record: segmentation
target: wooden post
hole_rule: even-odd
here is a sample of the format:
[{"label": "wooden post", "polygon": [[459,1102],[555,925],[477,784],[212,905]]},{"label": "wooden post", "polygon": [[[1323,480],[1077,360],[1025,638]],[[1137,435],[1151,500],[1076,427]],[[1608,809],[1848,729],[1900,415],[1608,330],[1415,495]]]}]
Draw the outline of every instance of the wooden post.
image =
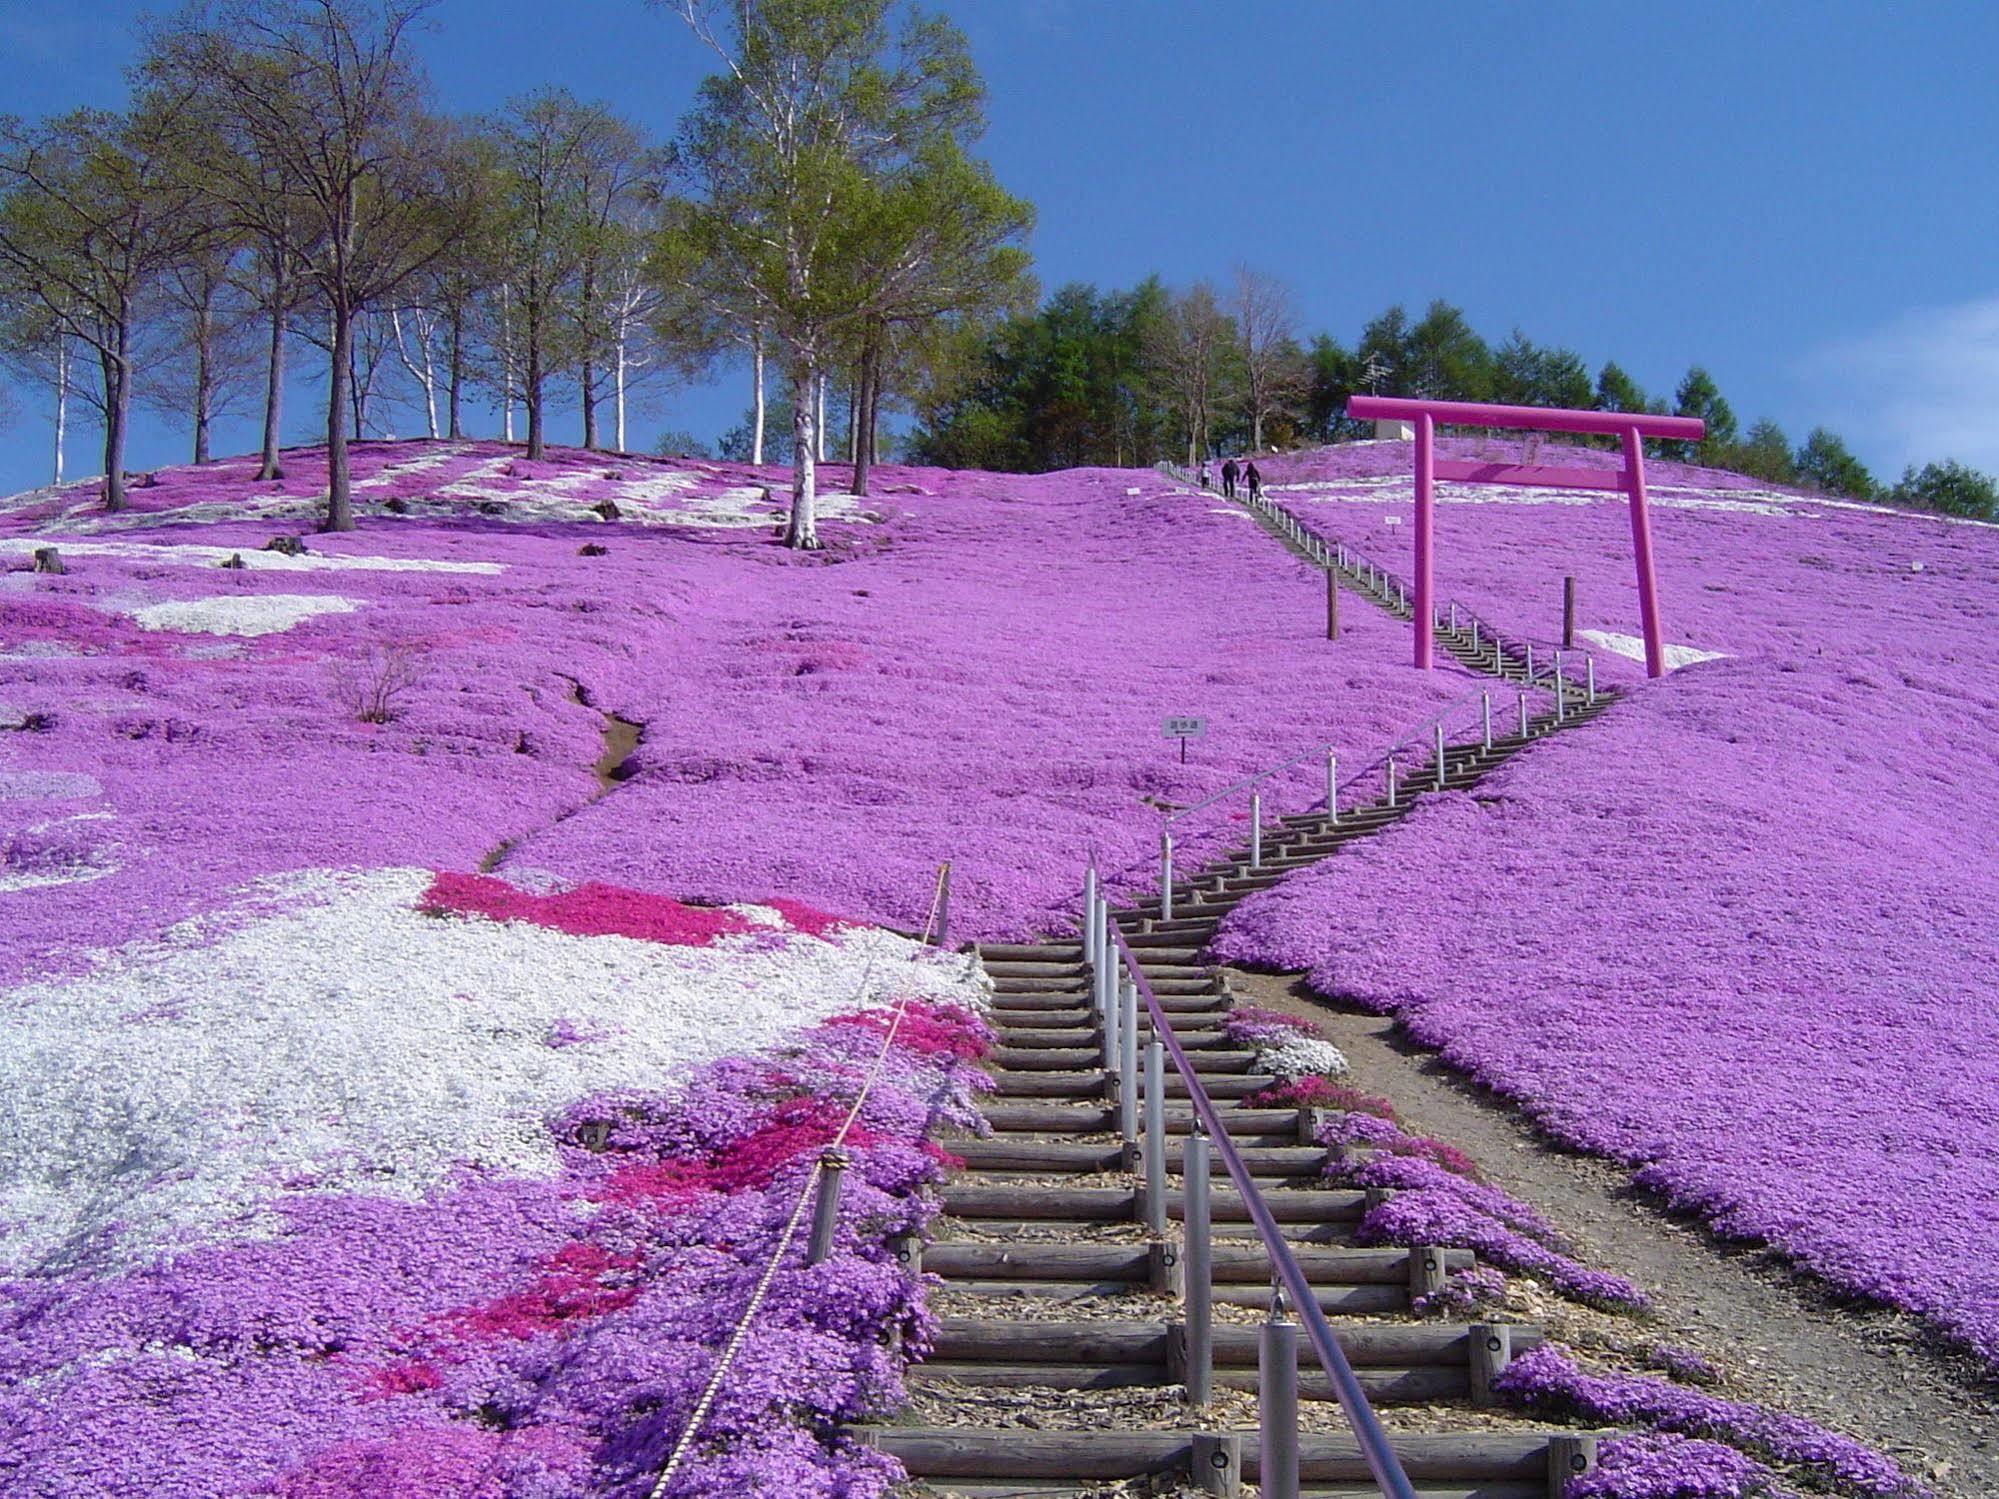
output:
[{"label": "wooden post", "polygon": [[1470,1379],[1472,1400],[1475,1405],[1490,1406],[1498,1403],[1500,1397],[1494,1388],[1494,1383],[1510,1364],[1512,1327],[1508,1325],[1476,1323],[1468,1328],[1470,1343]]},{"label": "wooden post", "polygon": [[1576,611],[1576,579],[1572,574],[1564,578],[1562,640],[1564,649],[1573,649]]},{"label": "wooden post", "polygon": [[1205,1495],[1236,1499],[1241,1495],[1242,1475],[1241,1435],[1234,1433],[1197,1432],[1192,1435],[1191,1448],[1192,1481],[1199,1492]]},{"label": "wooden post", "polygon": [[1569,1481],[1594,1471],[1597,1465],[1597,1437],[1592,1434],[1566,1434],[1550,1437],[1548,1451],[1548,1499],[1562,1499]]},{"label": "wooden post", "polygon": [[1155,1239],[1148,1244],[1148,1286],[1154,1293],[1179,1299],[1184,1295],[1185,1269],[1178,1247],[1164,1239]]},{"label": "wooden post", "polygon": [[1445,1249],[1438,1246],[1419,1246],[1410,1250],[1410,1291],[1412,1302],[1418,1298],[1437,1294],[1443,1290],[1447,1278]]},{"label": "wooden post", "polygon": [[898,1267],[912,1274],[920,1273],[922,1268],[924,1241],[921,1235],[916,1233],[905,1233],[892,1236],[887,1240],[887,1245]]},{"label": "wooden post", "polygon": [[1339,632],[1338,609],[1338,581],[1337,574],[1329,568],[1326,574],[1327,594],[1326,617],[1326,639],[1337,640]]}]

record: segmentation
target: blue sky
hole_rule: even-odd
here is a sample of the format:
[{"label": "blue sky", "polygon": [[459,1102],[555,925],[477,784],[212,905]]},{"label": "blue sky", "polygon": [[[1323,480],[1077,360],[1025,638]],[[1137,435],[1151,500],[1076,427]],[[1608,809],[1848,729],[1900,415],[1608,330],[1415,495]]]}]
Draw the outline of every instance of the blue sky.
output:
[{"label": "blue sky", "polygon": [[[1298,292],[1304,327],[1348,339],[1387,303],[1450,298],[1495,342],[1516,325],[1539,341],[1573,345],[1592,366],[1614,356],[1651,391],[1668,391],[1691,362],[1706,363],[1745,423],[1767,414],[1797,437],[1816,422],[1834,426],[1878,472],[1947,455],[1999,470],[1999,97],[1988,72],[1999,51],[1999,5],[1930,3],[1904,9],[1821,0],[1755,4],[1496,3],[1393,6],[1236,0],[960,0],[942,7],[965,28],[992,94],[987,151],[1004,182],[1039,205],[1033,248],[1044,286],[1079,279],[1125,286],[1152,269],[1179,285],[1247,262],[1285,277]],[[447,109],[477,113],[545,82],[604,99],[660,134],[669,133],[708,63],[679,22],[639,0],[441,0],[422,47]],[[30,115],[118,99],[137,5],[121,0],[0,0],[0,111]],[[746,376],[670,394],[634,435],[641,446],[662,426],[712,438],[744,409]],[[0,492],[44,480],[47,417],[26,397],[0,440]],[[134,436],[134,467],[179,460],[186,441],[178,427],[146,416]],[[301,391],[286,440],[309,439],[314,417]],[[254,445],[245,423],[221,431],[223,452]],[[84,432],[72,450],[72,471],[94,470]],[[573,440],[574,415],[562,412],[554,435]]]}]

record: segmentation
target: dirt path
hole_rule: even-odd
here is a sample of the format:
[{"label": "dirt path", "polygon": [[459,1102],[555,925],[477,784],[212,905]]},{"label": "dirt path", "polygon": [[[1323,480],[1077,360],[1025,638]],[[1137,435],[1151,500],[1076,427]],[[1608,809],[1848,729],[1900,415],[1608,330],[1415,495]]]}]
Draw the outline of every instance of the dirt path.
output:
[{"label": "dirt path", "polygon": [[[571,701],[597,712],[602,721],[602,745],[600,755],[590,768],[597,787],[588,800],[564,813],[546,826],[552,827],[609,793],[628,776],[627,763],[641,740],[644,730],[643,724],[597,708],[580,681],[574,678],[565,678],[571,685]],[[480,873],[492,873],[522,841],[547,828],[543,827],[508,839],[489,850],[478,865]]]},{"label": "dirt path", "polygon": [[1629,1186],[1627,1174],[1602,1161],[1550,1147],[1514,1111],[1395,1033],[1394,1022],[1315,999],[1292,977],[1230,971],[1235,990],[1256,1003],[1309,1016],[1350,1059],[1355,1086],[1389,1098],[1413,1129],[1447,1140],[1469,1153],[1492,1183],[1544,1210],[1592,1262],[1636,1279],[1656,1299],[1656,1339],[1693,1348],[1730,1373],[1730,1390],[1820,1421],[1887,1451],[1952,1499],[1999,1499],[1999,1385],[1970,1358],[1936,1350],[1935,1339],[1915,1319],[1878,1308],[1837,1306],[1822,1285],[1791,1272],[1767,1252],[1723,1246],[1695,1223],[1659,1210]]}]

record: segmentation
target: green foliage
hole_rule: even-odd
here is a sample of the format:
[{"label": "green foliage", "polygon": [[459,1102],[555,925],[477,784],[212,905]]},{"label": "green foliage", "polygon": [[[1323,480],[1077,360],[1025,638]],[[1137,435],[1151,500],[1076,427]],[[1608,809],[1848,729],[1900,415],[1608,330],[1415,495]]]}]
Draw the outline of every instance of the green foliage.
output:
[{"label": "green foliage", "polygon": [[714,456],[707,443],[688,431],[669,429],[660,434],[654,445],[654,452],[662,457],[709,458]]},{"label": "green foliage", "polygon": [[1094,287],[1076,282],[1058,289],[1039,312],[1009,318],[967,354],[960,379],[918,403],[918,425],[910,440],[911,460],[953,467],[974,467],[1033,472],[1083,465],[1150,464],[1165,456],[1171,418],[1154,396],[1146,371],[1145,349],[1167,317],[1169,295],[1155,276],[1127,293],[1100,294]]},{"label": "green foliage", "polygon": [[1592,404],[1599,411],[1631,413],[1648,412],[1654,409],[1643,389],[1614,360],[1603,364],[1597,379]]},{"label": "green foliage", "polygon": [[1794,457],[1788,440],[1776,422],[1765,419],[1753,424],[1745,439],[1729,453],[1723,466],[1767,482],[1789,485],[1796,482],[1797,476]]},{"label": "green foliage", "polygon": [[1953,460],[1924,465],[1919,471],[1912,466],[1906,469],[1901,479],[1885,497],[1890,503],[1957,516],[1988,520],[1999,518],[1999,480]]},{"label": "green foliage", "polygon": [[1873,499],[1878,493],[1877,482],[1866,468],[1847,448],[1841,439],[1823,427],[1816,427],[1795,454],[1794,467],[1797,482],[1830,495],[1859,499]]},{"label": "green foliage", "polygon": [[1583,410],[1591,406],[1595,395],[1587,368],[1579,355],[1568,349],[1536,346],[1517,329],[1493,357],[1492,399],[1505,404],[1548,406]]},{"label": "green foliage", "polygon": [[1698,444],[1676,443],[1671,445],[1677,455],[1687,460],[1713,466],[1723,466],[1737,443],[1738,427],[1734,413],[1708,372],[1700,366],[1693,366],[1683,379],[1675,393],[1674,414],[1699,418],[1706,423],[1706,435]]}]

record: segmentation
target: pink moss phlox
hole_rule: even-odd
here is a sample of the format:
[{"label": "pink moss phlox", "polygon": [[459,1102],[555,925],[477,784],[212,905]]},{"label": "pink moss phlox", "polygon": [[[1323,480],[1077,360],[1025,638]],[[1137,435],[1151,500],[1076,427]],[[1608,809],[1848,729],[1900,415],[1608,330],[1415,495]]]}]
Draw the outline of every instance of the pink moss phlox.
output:
[{"label": "pink moss phlox", "polygon": [[1237,1005],[1225,1012],[1220,1027],[1231,1041],[1239,1045],[1254,1047],[1276,1047],[1297,1036],[1320,1037],[1322,1033],[1319,1027],[1306,1019],[1280,1011],[1251,1005]]},{"label": "pink moss phlox", "polygon": [[721,937],[753,931],[755,925],[741,913],[722,908],[692,906],[658,895],[592,882],[550,895],[532,894],[491,876],[448,871],[437,874],[421,905],[427,913],[442,915],[475,915],[498,921],[528,922],[576,936],[614,935],[677,945],[703,946]]},{"label": "pink moss phlox", "polygon": [[1560,1345],[1549,1343],[1514,1359],[1497,1384],[1502,1392],[1530,1409],[1587,1419],[1648,1426],[1658,1431],[1725,1441],[1763,1458],[1797,1467],[1848,1492],[1886,1499],[1928,1495],[1929,1491],[1886,1456],[1804,1418],[1771,1411],[1754,1403],[1730,1400],[1651,1377],[1625,1374],[1597,1375],[1583,1370]]},{"label": "pink moss phlox", "polygon": [[1735,1449],[1719,1443],[1664,1432],[1612,1437],[1600,1444],[1597,1470],[1568,1482],[1562,1499],[1795,1499],[1791,1492],[1777,1485],[1774,1473]]},{"label": "pink moss phlox", "polygon": [[1316,1074],[1273,1084],[1245,1098],[1245,1108],[1283,1108],[1316,1107],[1347,1112],[1371,1114],[1392,1121],[1396,1115],[1390,1100],[1340,1084],[1323,1075]]}]

